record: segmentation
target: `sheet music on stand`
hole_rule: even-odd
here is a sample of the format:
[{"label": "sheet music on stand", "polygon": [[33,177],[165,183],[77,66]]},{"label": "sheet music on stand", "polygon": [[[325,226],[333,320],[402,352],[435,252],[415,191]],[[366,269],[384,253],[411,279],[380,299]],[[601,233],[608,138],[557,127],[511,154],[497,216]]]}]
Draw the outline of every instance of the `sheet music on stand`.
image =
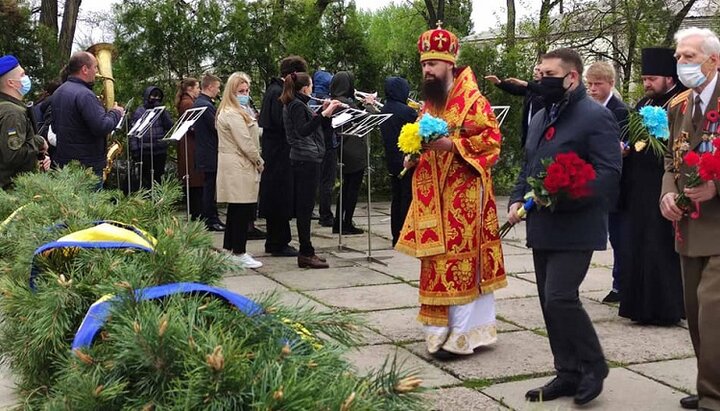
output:
[{"label": "sheet music on stand", "polygon": [[504,121],[507,116],[509,112],[510,106],[493,106],[491,107],[495,115],[498,122],[499,126],[502,126]]},{"label": "sheet music on stand", "polygon": [[133,97],[123,106],[125,111],[121,117],[113,130],[113,134],[116,131],[120,131],[122,128],[123,124],[127,118],[132,104],[134,101],[134,97]]},{"label": "sheet music on stand", "polygon": [[369,114],[365,111],[352,108],[347,108],[343,110],[333,114],[331,117],[332,128],[336,129],[337,128],[341,127],[347,123],[359,119]]},{"label": "sheet music on stand", "polygon": [[[349,125],[345,128],[341,129],[338,133],[341,137],[348,136],[353,136],[359,138],[363,138],[375,128],[390,118],[393,114],[368,114],[366,111],[349,108],[333,116],[333,127],[337,128],[343,125]],[[382,260],[389,257],[374,257],[372,254],[372,223],[371,219],[372,207],[372,190],[371,186],[372,176],[372,169],[370,160],[371,146],[370,138],[364,138],[367,150],[367,228],[366,232],[367,238],[367,251],[362,259],[370,263],[375,263],[387,266]],[[338,235],[338,250],[353,251],[359,251],[344,245],[342,241],[343,229],[343,219],[338,217],[339,226]],[[344,138],[340,138],[340,192],[343,192],[343,163],[342,158]],[[339,195],[339,209],[343,211],[343,195]],[[347,124],[354,121],[354,123]]]},{"label": "sheet music on stand", "polygon": [[163,140],[174,140],[179,141],[189,130],[205,111],[207,107],[200,107],[196,108],[191,108],[185,111],[163,138]]},{"label": "sheet music on stand", "polygon": [[141,117],[132,127],[128,132],[128,136],[131,137],[141,138],[150,128],[155,121],[160,117],[161,113],[165,110],[165,106],[160,106],[145,111],[145,112]]},{"label": "sheet music on stand", "polygon": [[356,123],[351,125],[351,127],[343,131],[343,134],[350,135],[354,135],[359,137],[363,137],[369,133],[374,128],[378,126],[384,122],[392,116],[392,114],[371,114],[366,116]]}]

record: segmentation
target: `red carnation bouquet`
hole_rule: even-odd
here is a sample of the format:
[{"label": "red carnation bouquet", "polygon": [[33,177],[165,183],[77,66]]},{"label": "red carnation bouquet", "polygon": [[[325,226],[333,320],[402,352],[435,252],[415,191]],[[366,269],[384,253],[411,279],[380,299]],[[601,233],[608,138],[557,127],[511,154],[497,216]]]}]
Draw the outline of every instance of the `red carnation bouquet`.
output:
[{"label": "red carnation bouquet", "polygon": [[[687,175],[686,188],[692,188],[697,187],[704,182],[720,180],[720,139],[717,138],[712,141],[713,150],[705,153],[699,154],[694,151],[687,152],[683,157],[683,163],[690,167],[691,171]],[[690,218],[695,219],[700,218],[700,204],[694,203],[694,211],[689,211],[692,203],[685,193],[681,192],[676,199],[676,205],[681,209],[689,213]]]},{"label": "red carnation bouquet", "polygon": [[[525,203],[518,213],[521,218],[525,217],[530,210],[537,205],[539,207],[547,207],[553,210],[558,202],[567,199],[574,200],[589,196],[591,192],[589,184],[597,177],[593,166],[573,152],[557,154],[554,159],[542,159],[542,165],[546,169],[535,177],[528,177],[527,181],[532,190],[525,195]],[[500,229],[499,233],[502,238],[507,234],[512,226],[508,221]]]}]

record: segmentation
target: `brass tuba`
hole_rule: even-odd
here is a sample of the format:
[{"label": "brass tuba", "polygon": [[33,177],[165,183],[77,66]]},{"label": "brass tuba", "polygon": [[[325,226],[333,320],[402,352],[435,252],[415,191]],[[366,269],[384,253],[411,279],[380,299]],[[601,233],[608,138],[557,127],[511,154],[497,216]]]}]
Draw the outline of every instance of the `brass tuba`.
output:
[{"label": "brass tuba", "polygon": [[[87,51],[95,56],[98,62],[99,77],[103,84],[102,101],[107,111],[115,105],[114,84],[114,80],[112,72],[112,59],[116,54],[113,46],[109,43],[97,43],[88,48]],[[113,162],[122,152],[122,145],[114,138],[108,147],[106,154],[106,165],[103,170],[103,181],[106,180],[112,168]]]}]

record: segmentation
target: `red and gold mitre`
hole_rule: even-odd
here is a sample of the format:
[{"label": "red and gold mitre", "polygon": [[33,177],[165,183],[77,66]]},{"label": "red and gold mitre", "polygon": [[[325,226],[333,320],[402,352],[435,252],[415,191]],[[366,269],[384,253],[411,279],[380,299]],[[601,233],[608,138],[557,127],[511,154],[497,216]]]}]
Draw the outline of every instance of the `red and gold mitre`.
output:
[{"label": "red and gold mitre", "polygon": [[440,60],[455,64],[459,49],[459,42],[457,36],[451,32],[441,27],[442,22],[438,21],[436,29],[429,30],[425,32],[419,37],[418,44],[418,48],[420,55],[420,62],[431,60]]}]

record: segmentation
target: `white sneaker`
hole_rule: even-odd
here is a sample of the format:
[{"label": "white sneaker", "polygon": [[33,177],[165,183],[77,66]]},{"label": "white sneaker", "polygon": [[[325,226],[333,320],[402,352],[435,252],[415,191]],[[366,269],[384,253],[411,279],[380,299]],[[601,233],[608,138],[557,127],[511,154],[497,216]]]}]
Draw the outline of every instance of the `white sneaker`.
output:
[{"label": "white sneaker", "polygon": [[249,253],[244,253],[239,255],[235,254],[231,255],[232,260],[239,264],[241,267],[245,268],[254,269],[259,268],[263,266],[262,262],[254,259]]}]

